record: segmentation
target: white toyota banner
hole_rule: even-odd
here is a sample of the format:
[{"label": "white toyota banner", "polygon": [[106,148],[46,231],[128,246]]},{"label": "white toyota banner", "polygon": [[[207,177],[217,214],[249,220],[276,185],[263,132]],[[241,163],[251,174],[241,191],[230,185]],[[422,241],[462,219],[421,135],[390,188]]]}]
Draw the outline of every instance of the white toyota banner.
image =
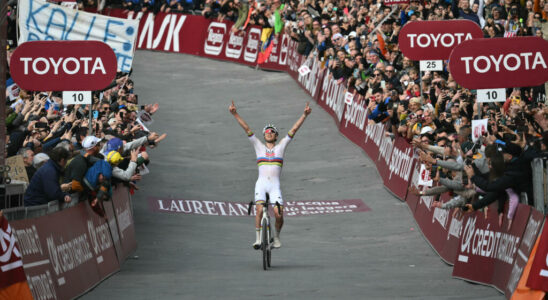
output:
[{"label": "white toyota banner", "polygon": [[123,19],[84,12],[39,0],[19,0],[18,10],[19,44],[29,41],[46,40],[94,40],[101,41],[109,45],[114,51],[116,55],[118,71],[127,72],[131,69],[139,23],[139,19]]}]

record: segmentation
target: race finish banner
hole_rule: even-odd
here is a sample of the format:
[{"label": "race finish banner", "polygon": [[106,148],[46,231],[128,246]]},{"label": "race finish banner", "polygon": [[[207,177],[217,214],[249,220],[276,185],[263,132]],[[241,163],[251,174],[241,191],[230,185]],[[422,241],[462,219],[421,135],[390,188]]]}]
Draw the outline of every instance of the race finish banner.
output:
[{"label": "race finish banner", "polygon": [[103,42],[109,45],[114,51],[116,55],[118,71],[125,72],[129,72],[131,68],[133,59],[139,20],[134,20],[122,19],[84,12],[39,0],[20,0],[18,6],[18,27],[20,32],[18,42],[20,45],[28,41],[42,41],[47,40],[51,41],[72,40],[94,40]]},{"label": "race finish banner", "polygon": [[[148,200],[150,210],[155,212],[174,213],[192,214],[214,216],[248,216],[248,203],[231,202],[221,201],[187,200],[179,199],[163,199],[150,197]],[[303,201],[285,201],[284,206],[284,216],[290,217],[299,216],[335,214],[358,212],[365,212],[371,210],[361,199],[348,199],[346,200],[327,200],[315,201],[311,200]],[[255,209],[251,209],[251,215],[255,215]]]}]

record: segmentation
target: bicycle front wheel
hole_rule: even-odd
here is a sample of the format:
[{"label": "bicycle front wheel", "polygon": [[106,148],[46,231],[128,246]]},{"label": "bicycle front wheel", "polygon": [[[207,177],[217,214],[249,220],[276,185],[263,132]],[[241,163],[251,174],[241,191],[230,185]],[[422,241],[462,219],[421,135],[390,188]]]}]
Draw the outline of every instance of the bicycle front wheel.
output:
[{"label": "bicycle front wheel", "polygon": [[263,220],[262,225],[262,242],[261,249],[262,247],[263,265],[263,269],[267,271],[268,263],[268,225],[266,220]]}]

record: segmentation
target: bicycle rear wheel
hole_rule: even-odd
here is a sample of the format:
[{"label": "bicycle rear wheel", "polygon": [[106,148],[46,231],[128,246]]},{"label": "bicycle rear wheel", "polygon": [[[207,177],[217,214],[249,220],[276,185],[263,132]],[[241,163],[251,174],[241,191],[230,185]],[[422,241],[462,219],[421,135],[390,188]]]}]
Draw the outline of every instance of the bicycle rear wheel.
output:
[{"label": "bicycle rear wheel", "polygon": [[263,220],[262,225],[262,243],[261,247],[262,249],[263,265],[263,269],[267,271],[268,263],[268,236],[268,225],[266,220]]}]

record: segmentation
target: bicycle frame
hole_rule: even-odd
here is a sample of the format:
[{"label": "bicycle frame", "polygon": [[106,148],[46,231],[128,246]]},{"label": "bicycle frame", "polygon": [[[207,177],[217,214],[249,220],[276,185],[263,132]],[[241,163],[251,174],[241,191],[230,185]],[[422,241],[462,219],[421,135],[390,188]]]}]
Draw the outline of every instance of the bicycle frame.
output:
[{"label": "bicycle frame", "polygon": [[[260,223],[261,227],[260,234],[261,245],[260,249],[262,250],[263,256],[263,269],[267,271],[267,267],[271,267],[271,250],[273,249],[272,226],[270,222],[270,216],[268,211],[269,207],[269,195],[267,194],[266,198],[265,203],[259,205],[263,205],[262,212],[262,217]],[[254,203],[255,202],[251,201],[248,207],[248,215],[252,214],[251,213],[251,209]],[[280,210],[280,203],[276,202],[279,212]]]}]

